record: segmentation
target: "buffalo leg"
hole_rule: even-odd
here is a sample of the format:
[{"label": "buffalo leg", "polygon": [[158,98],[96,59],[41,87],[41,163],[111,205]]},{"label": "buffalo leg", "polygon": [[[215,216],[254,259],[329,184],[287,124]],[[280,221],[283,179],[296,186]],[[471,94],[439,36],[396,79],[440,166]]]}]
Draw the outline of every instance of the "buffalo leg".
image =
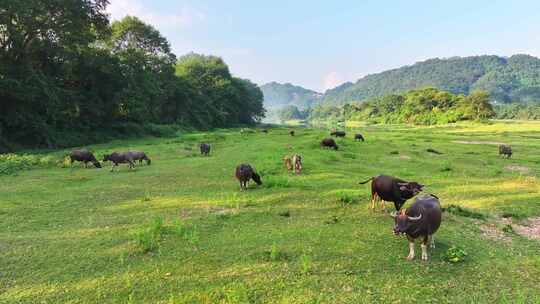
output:
[{"label": "buffalo leg", "polygon": [[430,248],[434,248],[433,249],[435,248],[435,244],[434,237],[435,236],[431,235],[429,237]]},{"label": "buffalo leg", "polygon": [[407,260],[413,260],[415,256],[414,243],[414,239],[407,237],[409,242],[409,253],[407,257]]},{"label": "buffalo leg", "polygon": [[377,196],[376,192],[372,192],[371,201],[371,208],[372,210],[375,209],[375,203]]},{"label": "buffalo leg", "polygon": [[384,212],[385,208],[385,202],[381,197],[381,210],[383,210]]},{"label": "buffalo leg", "polygon": [[426,235],[422,241],[421,245],[422,253],[422,260],[426,261],[428,260],[427,247],[428,242],[430,237]]}]

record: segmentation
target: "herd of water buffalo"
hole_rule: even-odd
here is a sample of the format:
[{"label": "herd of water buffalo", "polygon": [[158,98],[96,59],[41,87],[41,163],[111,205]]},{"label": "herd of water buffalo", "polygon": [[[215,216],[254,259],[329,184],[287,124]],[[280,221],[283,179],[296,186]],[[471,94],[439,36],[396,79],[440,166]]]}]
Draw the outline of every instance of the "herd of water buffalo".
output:
[{"label": "herd of water buffalo", "polygon": [[[417,196],[425,186],[417,182],[409,182],[392,176],[377,175],[358,184],[365,184],[371,181],[371,209],[375,209],[376,201],[380,200],[382,209],[385,209],[385,201],[394,203],[396,211],[391,214],[394,219],[394,234],[399,235],[405,235],[409,242],[409,254],[407,259],[411,260],[415,257],[414,248],[414,241],[421,238],[422,260],[428,260],[427,249],[429,243],[433,249],[435,245],[433,236],[440,226],[442,218],[442,212],[439,198],[433,194],[417,197],[410,207],[404,210],[401,209],[407,200]],[[147,165],[151,165],[151,160],[144,152],[136,151],[116,152],[104,155],[103,162],[108,161],[112,163],[111,172],[120,164],[128,164],[130,169],[134,168],[136,162],[146,161]],[[236,167],[235,175],[239,182],[241,191],[247,190],[249,181],[253,180],[258,186],[262,184],[261,177],[250,164],[241,164]],[[96,168],[101,168],[101,164],[89,150],[83,149],[72,151],[70,155],[71,165],[76,161],[83,162],[86,168],[88,163],[92,163]],[[301,174],[302,168],[302,155],[295,154],[283,157],[284,165],[289,171],[293,171],[297,174]],[[339,150],[338,146],[332,137],[321,140],[321,147]],[[509,158],[512,156],[512,148],[507,145],[499,145],[499,155]],[[212,147],[205,142],[199,145],[201,155],[208,156]],[[329,134],[335,137],[346,137],[346,131],[334,131]],[[355,134],[354,140],[364,142],[365,138],[360,134]],[[288,135],[295,136],[295,131],[291,130]],[[265,128],[262,133],[269,133]]]}]

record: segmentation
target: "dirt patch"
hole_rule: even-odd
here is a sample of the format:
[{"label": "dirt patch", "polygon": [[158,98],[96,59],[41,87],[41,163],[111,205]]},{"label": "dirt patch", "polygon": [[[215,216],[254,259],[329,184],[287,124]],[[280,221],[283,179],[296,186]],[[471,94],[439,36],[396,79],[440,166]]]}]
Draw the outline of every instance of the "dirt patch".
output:
[{"label": "dirt patch", "polygon": [[465,144],[480,145],[502,145],[505,144],[501,142],[487,141],[453,141],[453,143]]},{"label": "dirt patch", "polygon": [[401,155],[400,154],[399,159],[404,160],[409,160],[412,158],[409,156],[405,155]]},{"label": "dirt patch", "polygon": [[529,173],[530,172],[530,168],[524,166],[514,165],[509,165],[503,168],[505,169],[505,170],[513,172],[525,173]]},{"label": "dirt patch", "polygon": [[518,234],[530,239],[540,240],[540,217],[535,217],[537,218],[532,218],[526,221],[522,224],[513,224],[512,227],[514,231]]},{"label": "dirt patch", "polygon": [[480,228],[481,231],[483,236],[497,241],[510,242],[511,238],[502,231],[500,229],[499,230],[495,224],[488,224],[484,225],[481,225]]}]

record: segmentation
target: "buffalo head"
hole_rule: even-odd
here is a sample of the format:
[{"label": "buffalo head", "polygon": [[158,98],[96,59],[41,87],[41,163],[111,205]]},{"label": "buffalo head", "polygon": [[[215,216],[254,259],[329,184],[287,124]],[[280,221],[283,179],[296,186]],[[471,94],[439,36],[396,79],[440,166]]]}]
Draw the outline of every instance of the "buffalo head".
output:
[{"label": "buffalo head", "polygon": [[418,221],[422,218],[422,214],[419,215],[415,217],[408,216],[405,212],[405,210],[404,210],[398,214],[396,213],[398,212],[394,212],[390,215],[394,218],[395,222],[394,229],[394,234],[398,235],[403,234],[405,234],[412,227],[410,226],[415,224],[414,223]]},{"label": "buffalo head", "polygon": [[253,182],[254,180],[256,184],[257,182],[257,185],[262,185],[262,183],[260,175],[254,172],[253,171],[252,176]]},{"label": "buffalo head", "polygon": [[423,189],[424,185],[422,185],[416,182],[399,182],[397,184],[401,193],[402,198],[407,199],[409,199],[415,196],[420,193]]}]

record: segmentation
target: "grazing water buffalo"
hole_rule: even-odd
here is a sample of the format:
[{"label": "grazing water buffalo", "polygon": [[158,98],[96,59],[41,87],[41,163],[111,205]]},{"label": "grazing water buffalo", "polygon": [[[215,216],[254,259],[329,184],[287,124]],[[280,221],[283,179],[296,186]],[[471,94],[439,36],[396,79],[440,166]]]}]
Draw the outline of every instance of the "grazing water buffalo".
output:
[{"label": "grazing water buffalo", "polygon": [[114,167],[118,166],[118,164],[124,163],[128,163],[130,169],[133,169],[135,165],[134,164],[132,156],[130,152],[114,152],[111,154],[105,154],[103,160],[104,161],[111,161],[113,164],[110,170],[112,172],[114,171]]},{"label": "grazing water buffalo", "polygon": [[364,182],[360,182],[360,184],[365,184],[372,180],[371,187],[372,192],[371,197],[371,209],[375,209],[375,202],[377,198],[381,198],[381,208],[384,209],[384,201],[389,201],[393,202],[397,211],[399,211],[404,203],[409,199],[421,192],[424,186],[416,182],[408,182],[391,176],[379,175],[380,176],[372,177]]},{"label": "grazing water buffalo", "polygon": [[261,178],[249,164],[241,164],[236,167],[235,175],[238,180],[239,180],[240,184],[241,191],[246,190],[248,186],[249,180],[251,179],[256,182],[258,186],[262,184]]},{"label": "grazing water buffalo", "polygon": [[203,155],[208,156],[210,152],[211,147],[210,145],[205,143],[201,143],[200,146],[200,151],[201,155]]},{"label": "grazing water buffalo", "polygon": [[285,167],[286,167],[288,171],[294,170],[293,169],[293,163],[291,157],[287,156],[286,155],[283,159]]},{"label": "grazing water buffalo", "polygon": [[512,156],[512,150],[510,146],[508,145],[499,145],[499,155],[503,155],[503,158],[505,155],[508,159],[509,158]]},{"label": "grazing water buffalo", "polygon": [[294,171],[296,174],[300,174],[302,169],[302,156],[297,154],[294,154],[292,158],[292,162],[294,166]]},{"label": "grazing water buffalo", "polygon": [[295,132],[296,131],[292,130],[289,132],[290,136],[295,136]]},{"label": "grazing water buffalo", "polygon": [[294,154],[292,157],[286,156],[283,158],[284,164],[289,171],[293,171],[293,169],[296,174],[300,174],[302,169],[302,156],[298,155],[299,154]]},{"label": "grazing water buffalo", "polygon": [[93,154],[89,151],[85,149],[80,149],[82,150],[74,150],[69,154],[71,166],[72,165],[74,161],[84,162],[85,169],[87,167],[87,163],[90,162],[97,168],[101,168],[102,167]]},{"label": "grazing water buffalo", "polygon": [[326,138],[321,141],[321,146],[324,148],[333,148],[334,150],[338,150],[338,146],[334,140],[335,139],[330,138]]},{"label": "grazing water buffalo", "polygon": [[142,164],[142,161],[145,160],[148,166],[149,165],[151,164],[151,160],[144,152],[136,151],[130,151],[127,153],[130,153],[131,157],[134,162],[139,160],[139,164]]},{"label": "grazing water buffalo", "polygon": [[262,133],[268,133],[268,130],[266,129],[261,130]]},{"label": "grazing water buffalo", "polygon": [[363,142],[365,141],[364,136],[363,138],[362,134],[355,134],[354,138],[355,140],[356,141],[361,140]]},{"label": "grazing water buffalo", "polygon": [[342,131],[334,131],[330,133],[331,136],[340,137],[344,137],[346,136],[346,132]]},{"label": "grazing water buffalo", "polygon": [[413,260],[415,255],[414,248],[414,241],[418,238],[422,238],[421,248],[422,250],[422,260],[428,260],[427,248],[427,244],[431,243],[431,248],[435,248],[435,246],[433,234],[437,231],[440,226],[442,218],[442,214],[439,200],[435,195],[431,194],[429,195],[416,198],[414,202],[409,209],[404,210],[398,215],[396,211],[392,215],[395,221],[394,234],[399,235],[405,234],[407,236],[409,243],[409,254],[407,258],[409,260]]}]

